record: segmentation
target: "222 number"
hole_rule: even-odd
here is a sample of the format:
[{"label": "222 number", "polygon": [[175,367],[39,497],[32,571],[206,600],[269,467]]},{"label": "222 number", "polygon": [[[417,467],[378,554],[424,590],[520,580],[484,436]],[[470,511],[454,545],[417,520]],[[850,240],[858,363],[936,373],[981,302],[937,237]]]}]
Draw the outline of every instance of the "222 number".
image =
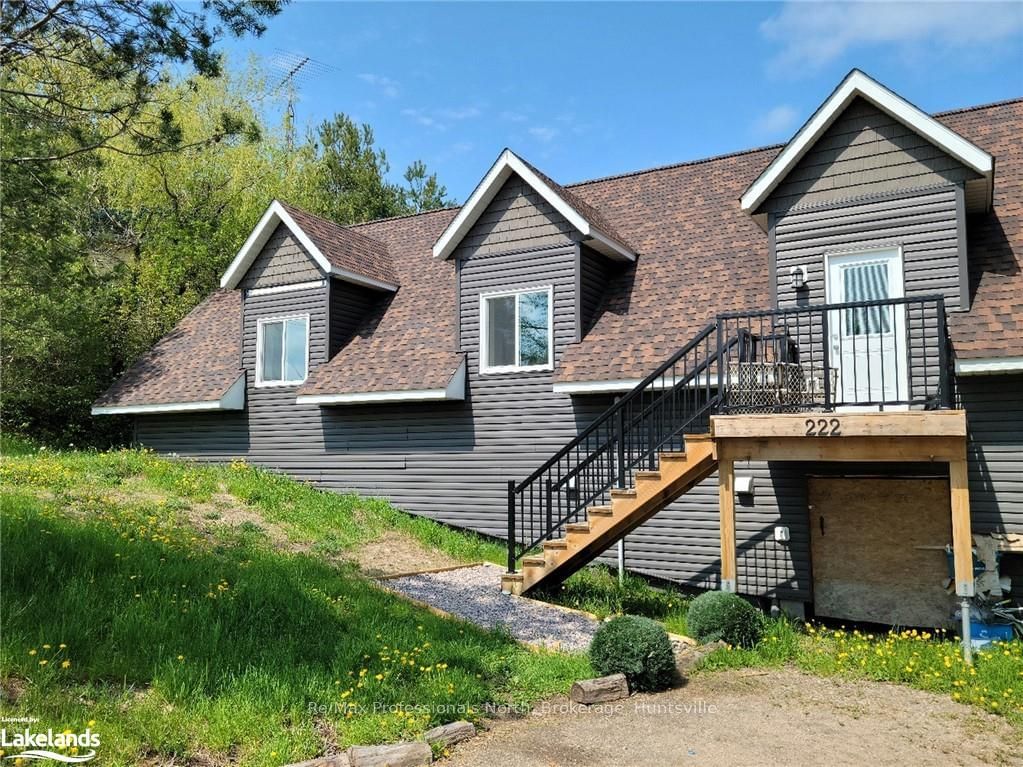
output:
[{"label": "222 number", "polygon": [[815,436],[820,437],[837,436],[841,436],[841,424],[839,418],[834,418],[828,419],[822,418],[820,419],[806,419],[805,423],[806,427],[806,436]]}]

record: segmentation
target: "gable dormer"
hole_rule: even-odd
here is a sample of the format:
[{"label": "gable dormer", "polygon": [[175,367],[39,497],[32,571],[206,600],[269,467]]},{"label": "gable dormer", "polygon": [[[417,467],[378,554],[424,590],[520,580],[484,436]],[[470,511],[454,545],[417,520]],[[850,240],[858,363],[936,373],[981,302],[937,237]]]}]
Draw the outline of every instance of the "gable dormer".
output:
[{"label": "gable dormer", "polygon": [[458,346],[468,354],[470,372],[485,376],[549,377],[566,345],[579,341],[593,322],[611,271],[619,264],[632,262],[637,256],[600,212],[510,151],[505,149],[463,208],[434,244],[434,257],[454,260],[458,293]]},{"label": "gable dormer", "polygon": [[[870,298],[879,290],[889,297],[942,294],[949,308],[965,310],[969,307],[969,275],[966,242],[967,213],[986,210],[991,205],[994,163],[989,154],[858,70],[851,72],[746,191],[739,203],[769,235],[772,296],[776,305],[812,304]],[[856,269],[885,269],[885,288],[860,289],[850,300],[838,284],[842,261],[868,264]]]},{"label": "gable dormer", "polygon": [[221,279],[222,288],[240,291],[242,311],[241,366],[248,371],[253,391],[250,396],[293,398],[296,391],[318,366],[328,361],[352,336],[361,322],[384,297],[392,295],[399,287],[385,244],[276,200],[269,207]]}]

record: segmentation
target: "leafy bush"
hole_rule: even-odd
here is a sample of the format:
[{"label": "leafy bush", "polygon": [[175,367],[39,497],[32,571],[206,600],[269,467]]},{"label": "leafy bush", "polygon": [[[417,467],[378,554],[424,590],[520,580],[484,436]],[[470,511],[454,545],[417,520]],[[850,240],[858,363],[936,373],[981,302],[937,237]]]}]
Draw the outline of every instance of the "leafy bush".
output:
[{"label": "leafy bush", "polygon": [[690,605],[687,617],[687,627],[691,636],[701,643],[713,642],[720,640],[734,646],[745,647],[752,647],[760,640],[764,627],[764,615],[736,594],[727,592],[713,591],[699,595]]},{"label": "leafy bush", "polygon": [[669,686],[674,678],[675,668],[673,651],[665,629],[659,623],[647,618],[626,615],[617,617],[601,625],[594,636],[590,648],[591,663],[599,675],[605,676],[617,673],[625,674],[631,690],[648,691],[663,689]]}]

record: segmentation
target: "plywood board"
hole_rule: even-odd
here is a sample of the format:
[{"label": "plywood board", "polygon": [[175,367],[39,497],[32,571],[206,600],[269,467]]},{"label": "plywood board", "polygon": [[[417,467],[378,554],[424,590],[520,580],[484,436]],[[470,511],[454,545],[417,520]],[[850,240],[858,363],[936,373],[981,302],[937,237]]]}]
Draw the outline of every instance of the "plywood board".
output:
[{"label": "plywood board", "polygon": [[949,626],[955,602],[942,585],[948,573],[946,553],[935,549],[952,542],[949,481],[941,479],[811,478],[808,483],[815,612],[818,616],[905,626]]}]

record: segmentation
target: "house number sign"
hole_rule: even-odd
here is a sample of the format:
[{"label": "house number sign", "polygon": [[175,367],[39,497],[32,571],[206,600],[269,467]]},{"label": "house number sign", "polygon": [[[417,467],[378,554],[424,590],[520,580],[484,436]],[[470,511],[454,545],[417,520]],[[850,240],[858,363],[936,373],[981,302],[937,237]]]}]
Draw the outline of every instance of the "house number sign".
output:
[{"label": "house number sign", "polygon": [[816,419],[810,418],[805,421],[806,430],[805,435],[812,437],[820,437],[841,436],[841,421],[837,418],[822,418]]}]

